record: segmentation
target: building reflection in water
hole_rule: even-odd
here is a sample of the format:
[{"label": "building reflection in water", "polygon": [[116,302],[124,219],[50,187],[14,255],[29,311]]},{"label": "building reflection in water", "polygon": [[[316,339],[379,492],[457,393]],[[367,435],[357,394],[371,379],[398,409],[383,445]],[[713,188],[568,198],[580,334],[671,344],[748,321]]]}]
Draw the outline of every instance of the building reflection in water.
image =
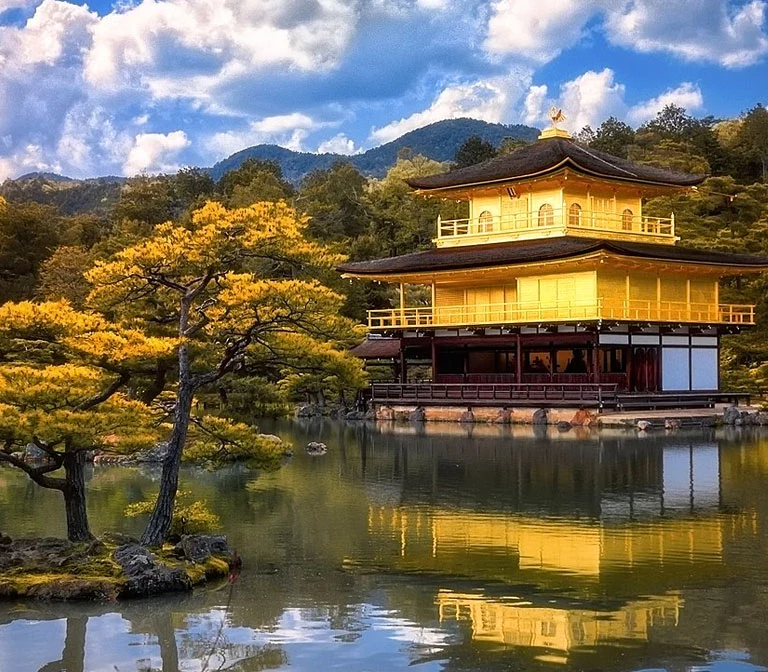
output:
[{"label": "building reflection in water", "polygon": [[[726,511],[722,486],[720,445],[712,438],[670,438],[653,443],[625,436],[601,441],[600,449],[584,451],[562,437],[543,447],[539,436],[528,453],[525,432],[513,448],[506,461],[476,459],[470,448],[456,449],[448,436],[437,439],[430,449],[433,472],[430,490],[424,489],[419,456],[410,453],[401,468],[400,493],[378,491],[375,482],[369,486],[368,530],[378,549],[378,561],[393,570],[437,576],[436,602],[440,622],[468,622],[473,641],[531,648],[535,658],[549,662],[567,662],[569,652],[597,647],[647,644],[654,628],[676,629],[684,602],[680,589],[728,578],[723,551],[728,540],[756,533],[755,511]],[[506,487],[506,496],[488,497],[490,490],[499,496],[498,483]],[[442,505],[442,501],[461,499],[461,507]],[[465,581],[476,582],[479,587],[466,591]],[[560,505],[570,495],[570,512]],[[443,490],[462,489],[447,496]]]},{"label": "building reflection in water", "polygon": [[548,662],[568,662],[567,653],[578,648],[648,642],[652,627],[677,627],[682,601],[678,595],[672,594],[631,601],[612,611],[603,610],[534,606],[529,603],[519,604],[485,598],[481,595],[459,593],[448,590],[439,590],[437,597],[440,622],[449,620],[468,621],[471,625],[471,635],[474,640],[543,650],[537,657]]},{"label": "building reflection in water", "polygon": [[[432,659],[449,672],[479,669],[531,669],[533,661],[583,669],[614,669],[620,651],[623,668],[687,669],[704,662],[711,651],[746,651],[757,661],[768,661],[762,614],[768,606],[763,559],[768,556],[768,534],[761,522],[768,507],[768,442],[710,433],[638,436],[633,433],[537,432],[531,428],[476,426],[471,431],[458,426],[425,431],[405,425],[392,432],[335,424],[320,432],[315,426],[289,437],[296,446],[318,438],[330,445],[322,460],[299,455],[284,470],[259,478],[238,474],[190,475],[224,516],[226,529],[239,532],[238,548],[249,561],[229,606],[224,592],[213,590],[165,599],[112,605],[31,605],[27,611],[0,608],[0,669],[11,659],[19,670],[194,669],[211,654],[212,669],[321,669],[330,655],[337,655],[338,669],[359,670],[366,655],[379,655],[395,669]],[[103,492],[121,492],[130,481],[107,480]],[[129,471],[114,471],[113,478],[129,479]],[[280,571],[249,571],[258,566]],[[36,646],[20,645],[25,636]]]}]

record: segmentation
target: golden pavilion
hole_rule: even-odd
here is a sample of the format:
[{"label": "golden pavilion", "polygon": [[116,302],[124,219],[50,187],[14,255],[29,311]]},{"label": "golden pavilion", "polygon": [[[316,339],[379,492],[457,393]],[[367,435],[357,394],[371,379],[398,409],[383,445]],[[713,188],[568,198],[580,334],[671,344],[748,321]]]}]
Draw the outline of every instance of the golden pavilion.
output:
[{"label": "golden pavilion", "polygon": [[[645,199],[691,190],[706,178],[634,163],[578,144],[564,131],[555,127],[542,132],[538,141],[512,153],[452,172],[408,180],[420,196],[467,201],[469,218],[438,221],[433,248],[397,257],[343,264],[339,269],[344,276],[398,284],[399,306],[368,312],[369,339],[356,349],[361,357],[395,362],[398,383],[372,385],[373,401],[444,405],[620,407],[706,406],[731,399],[719,389],[719,338],[754,325],[755,306],[721,303],[719,285],[721,277],[768,270],[768,258],[688,248],[677,244],[674,213],[665,218],[643,214]],[[406,305],[406,286],[419,285],[429,287],[430,305]],[[432,380],[417,383],[409,378],[409,362],[429,363]]]}]

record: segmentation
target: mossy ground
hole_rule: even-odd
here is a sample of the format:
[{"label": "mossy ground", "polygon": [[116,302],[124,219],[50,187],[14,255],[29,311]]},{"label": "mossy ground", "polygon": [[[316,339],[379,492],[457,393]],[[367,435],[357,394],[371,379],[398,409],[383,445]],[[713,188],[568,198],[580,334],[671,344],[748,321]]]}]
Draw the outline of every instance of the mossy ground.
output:
[{"label": "mossy ground", "polygon": [[[72,545],[64,552],[43,560],[37,557],[18,565],[5,568],[0,575],[0,599],[24,598],[86,600],[112,600],[120,598],[125,591],[125,583],[120,566],[112,556],[118,544],[100,541]],[[230,571],[229,561],[221,557],[212,556],[203,562],[195,563],[179,558],[172,545],[166,545],[155,553],[162,564],[183,569],[193,586],[201,585],[208,581],[227,577]]]}]

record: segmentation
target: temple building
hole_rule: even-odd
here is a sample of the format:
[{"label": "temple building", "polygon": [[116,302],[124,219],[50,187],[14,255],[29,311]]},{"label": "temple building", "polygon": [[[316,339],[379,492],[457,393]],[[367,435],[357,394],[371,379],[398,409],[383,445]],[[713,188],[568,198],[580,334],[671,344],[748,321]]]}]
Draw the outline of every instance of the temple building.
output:
[{"label": "temple building", "polygon": [[[422,197],[467,201],[469,218],[438,222],[432,249],[396,257],[343,264],[339,269],[343,276],[397,284],[400,304],[390,309],[368,311],[369,339],[356,349],[361,357],[371,356],[395,364],[397,383],[372,385],[373,402],[411,402],[446,405],[644,407],[711,405],[727,398],[720,389],[719,360],[720,337],[755,325],[754,306],[722,303],[718,284],[722,277],[768,270],[768,258],[688,248],[677,244],[674,213],[665,218],[643,214],[645,199],[692,190],[705,178],[641,165],[580,145],[555,126],[543,132],[538,141],[512,153],[450,172],[408,181]],[[427,286],[430,305],[407,305],[408,285]],[[425,382],[408,375],[411,361],[432,369]]]}]

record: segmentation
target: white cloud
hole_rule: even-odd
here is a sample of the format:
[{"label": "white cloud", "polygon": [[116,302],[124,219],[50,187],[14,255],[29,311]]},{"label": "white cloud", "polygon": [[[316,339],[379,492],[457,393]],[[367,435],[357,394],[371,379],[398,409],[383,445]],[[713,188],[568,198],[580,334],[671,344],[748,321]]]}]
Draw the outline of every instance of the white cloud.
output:
[{"label": "white cloud", "polygon": [[625,91],[624,85],[615,81],[615,74],[611,69],[607,68],[599,72],[589,71],[561,85],[558,97],[553,99],[547,99],[547,88],[543,86],[535,86],[530,88],[525,101],[525,123],[548,123],[547,113],[552,105],[556,105],[564,110],[567,119],[564,126],[574,132],[578,131],[586,125],[594,127],[610,116],[624,118],[628,107],[624,101]]},{"label": "white cloud", "polygon": [[651,119],[667,105],[673,104],[686,109],[687,113],[694,114],[700,111],[704,105],[703,95],[699,87],[691,83],[683,83],[676,88],[667,90],[660,95],[631,107],[627,114],[627,122],[634,126],[638,126]]},{"label": "white cloud", "polygon": [[445,119],[468,117],[496,123],[508,120],[512,108],[518,101],[522,92],[530,83],[530,73],[525,70],[514,71],[508,76],[491,78],[470,83],[449,85],[442,90],[429,108],[374,130],[370,136],[370,140],[376,143],[385,143],[393,140],[410,131],[428,124]]},{"label": "white cloud", "polygon": [[151,172],[175,172],[179,167],[175,161],[179,153],[191,144],[185,132],[179,130],[167,134],[155,133],[144,133],[136,135],[133,146],[130,150],[123,167],[124,174],[131,176],[144,171]]},{"label": "white cloud", "polygon": [[279,145],[295,151],[303,151],[303,144],[310,132],[326,126],[326,123],[316,121],[304,114],[295,112],[290,114],[270,116],[250,123],[246,129],[240,130],[231,130],[215,133],[204,140],[204,145],[209,152],[218,157],[223,157],[253,145],[266,143]]},{"label": "white cloud", "polygon": [[546,63],[558,56],[560,52],[574,45],[582,38],[587,21],[606,3],[589,0],[560,0],[553,2],[535,2],[531,0],[498,0],[492,4],[485,47],[490,53],[500,55],[512,55],[539,63]]},{"label": "white cloud", "polygon": [[105,90],[145,87],[161,94],[173,82],[168,95],[204,99],[211,91],[179,86],[184,81],[210,89],[228,77],[272,66],[307,71],[325,70],[335,66],[349,44],[358,20],[355,4],[340,0],[296,0],[289,2],[274,0],[166,0],[162,2],[145,0],[128,11],[109,14],[100,21],[94,33],[94,41],[86,62],[86,78],[93,85]]},{"label": "white cloud", "polygon": [[360,150],[356,148],[354,141],[350,139],[343,133],[339,133],[333,137],[323,142],[318,146],[317,153],[331,153],[347,155],[359,154]]},{"label": "white cloud", "polygon": [[763,0],[754,0],[742,5],[725,0],[677,0],[672,7],[667,0],[632,0],[623,3],[608,14],[606,21],[606,34],[613,43],[641,52],[668,52],[686,60],[702,62],[714,62],[729,68],[738,68],[756,63],[768,53],[768,37],[765,32],[765,22],[767,3]]},{"label": "white cloud", "polygon": [[255,122],[250,126],[254,132],[263,134],[269,136],[299,129],[312,129],[318,125],[308,116],[301,113],[291,113],[291,114],[271,116]]},{"label": "white cloud", "polygon": [[0,62],[5,70],[3,79],[37,65],[79,65],[83,54],[90,46],[92,31],[98,20],[97,14],[89,12],[87,7],[56,0],[45,0],[37,8],[23,28],[9,27],[0,27]]},{"label": "white cloud", "polygon": [[599,72],[588,71],[577,77],[562,84],[557,97],[549,97],[547,85],[531,86],[525,98],[521,117],[524,122],[530,124],[549,125],[548,112],[552,105],[562,108],[567,118],[563,126],[575,133],[588,124],[594,129],[608,117],[613,116],[634,126],[638,126],[652,118],[668,104],[674,104],[686,109],[689,114],[700,112],[704,106],[703,94],[698,86],[685,82],[654,97],[630,106],[625,101],[626,87],[615,79],[615,74],[609,67]]},{"label": "white cloud", "polygon": [[751,0],[745,4],[726,0],[677,0],[672,4],[667,0],[561,0],[547,3],[528,0],[496,0],[492,5],[488,22],[485,49],[492,55],[510,55],[540,63],[548,62],[583,39],[591,20],[603,31],[608,41],[634,51],[647,53],[666,52],[686,60],[701,62],[713,62],[729,68],[744,67],[758,62],[768,54],[768,37],[765,30],[767,2],[763,0]]},{"label": "white cloud", "polygon": [[524,101],[524,107],[523,122],[530,125],[534,125],[541,123],[547,100],[548,90],[547,85],[535,85],[530,87]]},{"label": "white cloud", "polygon": [[0,14],[10,9],[25,8],[31,7],[39,3],[39,0],[0,0]]}]

